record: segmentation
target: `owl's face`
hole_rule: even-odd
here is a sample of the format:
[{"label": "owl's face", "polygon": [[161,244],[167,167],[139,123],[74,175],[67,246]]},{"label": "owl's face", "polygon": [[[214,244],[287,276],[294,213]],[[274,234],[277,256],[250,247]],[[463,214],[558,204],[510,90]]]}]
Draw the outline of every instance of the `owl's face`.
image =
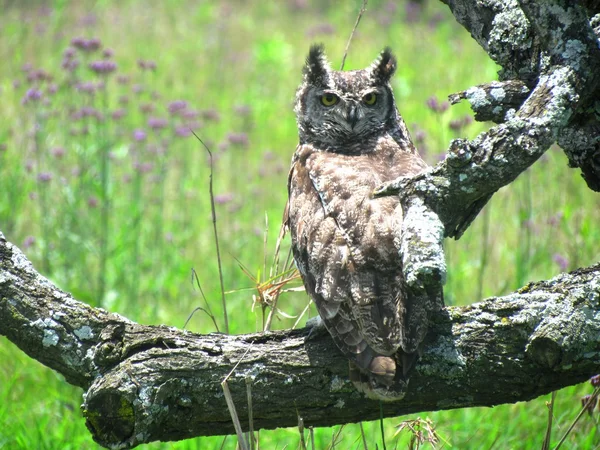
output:
[{"label": "owl's face", "polygon": [[377,138],[396,124],[397,114],[392,91],[389,81],[396,68],[396,61],[389,49],[385,49],[374,63],[366,69],[343,72],[332,70],[324,55],[322,46],[312,46],[304,70],[304,79],[296,94],[296,112],[301,144],[310,143],[323,150],[345,153],[365,152],[369,147],[368,142],[375,142]]}]

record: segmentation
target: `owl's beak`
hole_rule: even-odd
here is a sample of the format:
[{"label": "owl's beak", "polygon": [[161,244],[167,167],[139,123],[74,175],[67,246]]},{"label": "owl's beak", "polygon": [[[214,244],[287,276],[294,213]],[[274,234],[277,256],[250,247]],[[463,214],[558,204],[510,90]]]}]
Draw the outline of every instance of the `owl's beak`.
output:
[{"label": "owl's beak", "polygon": [[357,107],[357,105],[353,103],[348,104],[346,119],[348,123],[349,123],[352,129],[354,128],[358,120]]}]

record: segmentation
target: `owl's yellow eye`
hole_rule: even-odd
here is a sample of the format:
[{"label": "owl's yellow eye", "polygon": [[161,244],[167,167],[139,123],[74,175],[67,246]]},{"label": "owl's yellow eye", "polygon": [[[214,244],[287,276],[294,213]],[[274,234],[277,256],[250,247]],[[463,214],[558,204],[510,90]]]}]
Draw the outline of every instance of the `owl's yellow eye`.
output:
[{"label": "owl's yellow eye", "polygon": [[374,93],[369,93],[364,96],[363,97],[363,102],[368,105],[373,105],[376,103],[377,99],[377,95]]},{"label": "owl's yellow eye", "polygon": [[325,106],[332,106],[336,104],[339,100],[339,99],[336,95],[329,93],[324,93],[320,98],[321,103]]}]

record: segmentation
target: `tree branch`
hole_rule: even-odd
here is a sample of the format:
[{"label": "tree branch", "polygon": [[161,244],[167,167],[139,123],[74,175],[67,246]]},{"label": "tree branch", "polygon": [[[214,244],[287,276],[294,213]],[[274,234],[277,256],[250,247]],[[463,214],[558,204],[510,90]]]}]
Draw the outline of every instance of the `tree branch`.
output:
[{"label": "tree branch", "polygon": [[[65,376],[67,381],[86,390],[82,409],[87,425],[95,440],[106,447],[131,447],[156,440],[177,440],[195,436],[233,433],[233,428],[220,384],[236,363],[241,362],[228,382],[242,425],[248,429],[246,382],[251,382],[254,429],[294,426],[300,414],[306,426],[324,426],[379,418],[380,404],[360,395],[349,381],[347,361],[323,329],[301,329],[236,336],[217,334],[201,335],[163,326],[145,326],[74,300],[36,272],[23,254],[0,234],[0,332],[29,355]],[[465,307],[451,307],[433,317],[425,351],[419,361],[403,401],[382,405],[385,417],[417,412],[523,401],[584,380],[599,370],[600,358],[600,264],[543,282],[533,283],[512,294]]]},{"label": "tree branch", "polygon": [[[495,192],[510,183],[542,156],[545,151],[560,138],[571,163],[582,168],[589,187],[600,186],[600,138],[588,139],[580,134],[591,131],[581,127],[581,111],[593,104],[600,82],[600,51],[597,37],[584,8],[563,0],[550,0],[538,2],[532,0],[508,1],[446,0],[458,22],[464,25],[494,60],[503,66],[501,78],[519,77],[522,88],[532,85],[531,92],[516,111],[507,107],[502,123],[481,134],[473,141],[458,139],[452,141],[445,160],[430,170],[411,178],[400,178],[377,189],[375,196],[399,195],[405,217],[401,233],[403,258],[420,262],[403,266],[404,274],[410,288],[425,299],[427,293],[440,292],[445,278],[445,268],[440,266],[439,253],[443,236],[459,239]],[[492,113],[502,113],[501,103],[516,101],[512,91],[506,91],[503,87],[513,87],[514,82],[505,81],[502,85],[487,89],[481,87],[471,88],[464,93],[476,112],[483,111],[492,103]],[[431,239],[432,233],[415,233],[414,230],[439,229],[440,221],[444,231],[437,241]],[[596,120],[588,114],[590,124]],[[586,147],[579,146],[585,140]]]}]

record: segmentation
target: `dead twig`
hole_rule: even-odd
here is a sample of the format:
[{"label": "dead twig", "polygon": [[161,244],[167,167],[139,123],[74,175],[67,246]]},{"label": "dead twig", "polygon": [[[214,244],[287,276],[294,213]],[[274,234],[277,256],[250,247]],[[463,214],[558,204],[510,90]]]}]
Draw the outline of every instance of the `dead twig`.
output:
[{"label": "dead twig", "polygon": [[341,65],[340,70],[343,70],[346,58],[349,50],[350,44],[354,36],[356,30],[362,17],[362,16],[366,10],[366,5],[367,7],[368,0],[363,0],[363,3],[361,8],[358,14],[355,24],[348,40],[347,43],[343,57]]}]

